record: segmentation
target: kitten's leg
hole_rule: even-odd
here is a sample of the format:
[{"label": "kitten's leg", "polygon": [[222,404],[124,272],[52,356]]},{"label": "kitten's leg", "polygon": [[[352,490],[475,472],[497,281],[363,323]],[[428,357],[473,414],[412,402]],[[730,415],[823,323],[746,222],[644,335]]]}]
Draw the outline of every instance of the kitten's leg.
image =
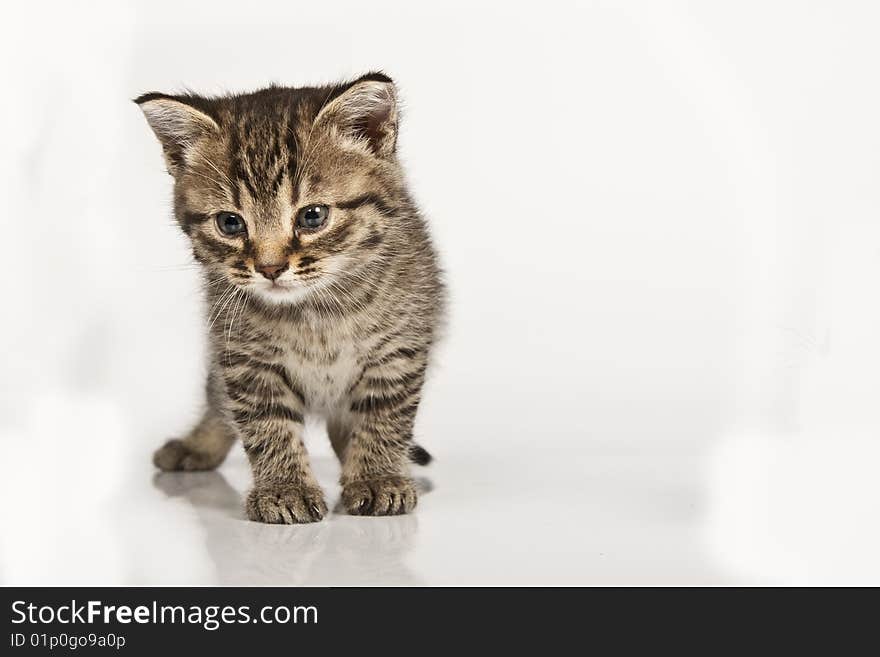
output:
[{"label": "kitten's leg", "polygon": [[239,434],[252,467],[254,484],[246,499],[247,516],[254,521],[277,524],[307,523],[321,520],[327,511],[323,493],[312,473],[302,438],[303,428],[304,399],[281,365],[242,358],[225,367],[222,374],[226,389],[226,412]]},{"label": "kitten's leg", "polygon": [[[345,451],[350,441],[351,433],[351,428],[347,422],[341,419],[342,415],[328,419],[327,427],[328,435],[332,447],[340,463],[344,463]],[[433,459],[432,455],[423,447],[413,442],[408,449],[408,458],[410,462],[423,466],[428,465]]]},{"label": "kitten's leg", "polygon": [[343,487],[342,502],[348,512],[357,515],[392,515],[410,512],[417,503],[416,489],[408,471],[412,441],[412,430],[424,380],[427,352],[406,348],[397,348],[369,362],[351,392],[347,419],[350,439],[344,454],[341,482]]},{"label": "kitten's leg", "polygon": [[223,462],[235,439],[235,435],[233,431],[213,408],[209,408],[194,429],[183,439],[171,439],[154,453],[153,462],[160,469],[166,471],[190,471],[213,470]]}]

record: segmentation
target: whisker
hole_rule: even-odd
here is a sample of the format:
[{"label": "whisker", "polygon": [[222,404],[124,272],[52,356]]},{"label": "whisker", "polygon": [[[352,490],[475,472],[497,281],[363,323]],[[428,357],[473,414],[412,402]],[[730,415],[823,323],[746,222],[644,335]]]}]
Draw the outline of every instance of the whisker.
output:
[{"label": "whisker", "polygon": [[[230,284],[221,294],[212,306],[209,312],[209,318],[210,320],[208,330],[210,332],[214,324],[222,313],[231,297],[235,292],[237,288]],[[222,301],[223,305],[214,315],[211,320],[211,316],[215,308],[219,307]]]}]

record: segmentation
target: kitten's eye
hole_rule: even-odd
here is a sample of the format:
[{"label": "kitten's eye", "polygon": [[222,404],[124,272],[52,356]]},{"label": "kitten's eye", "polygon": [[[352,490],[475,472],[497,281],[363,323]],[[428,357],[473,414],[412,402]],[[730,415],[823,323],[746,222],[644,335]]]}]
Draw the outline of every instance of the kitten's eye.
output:
[{"label": "kitten's eye", "polygon": [[246,226],[242,217],[234,213],[228,212],[221,212],[217,214],[216,222],[218,227],[221,232],[226,235],[237,235],[246,232]]},{"label": "kitten's eye", "polygon": [[303,208],[299,211],[297,219],[297,224],[301,227],[308,229],[316,229],[323,225],[326,221],[330,209],[324,205],[311,205]]}]

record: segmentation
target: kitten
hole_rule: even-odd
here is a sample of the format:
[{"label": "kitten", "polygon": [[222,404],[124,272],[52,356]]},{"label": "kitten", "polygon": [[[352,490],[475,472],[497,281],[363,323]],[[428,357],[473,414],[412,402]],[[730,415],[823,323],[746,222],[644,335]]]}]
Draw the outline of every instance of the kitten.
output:
[{"label": "kitten", "polygon": [[272,87],[249,94],[209,97],[148,93],[135,99],[162,145],[168,170],[174,179],[174,209],[177,222],[191,241],[193,255],[202,266],[210,310],[208,321],[210,362],[205,415],[185,439],[169,441],[155,453],[154,464],[162,470],[209,470],[221,464],[237,436],[241,439],[252,468],[254,484],[246,499],[247,516],[256,521],[287,524],[318,521],[328,512],[323,493],[312,473],[302,438],[304,414],[325,416],[332,446],[341,463],[342,505],[349,514],[378,515],[409,513],[417,503],[416,490],[408,473],[409,460],[426,465],[431,455],[412,442],[412,431],[430,352],[443,313],[444,285],[425,223],[408,192],[396,153],[398,114],[395,84],[383,74],[373,72],[350,83],[318,88]]}]

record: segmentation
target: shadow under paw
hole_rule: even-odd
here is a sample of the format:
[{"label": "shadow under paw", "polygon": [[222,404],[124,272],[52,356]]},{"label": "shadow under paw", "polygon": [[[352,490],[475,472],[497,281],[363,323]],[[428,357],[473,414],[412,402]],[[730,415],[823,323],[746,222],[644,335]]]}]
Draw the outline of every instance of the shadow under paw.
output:
[{"label": "shadow under paw", "polygon": [[417,502],[417,492],[413,481],[407,477],[395,476],[377,479],[356,481],[346,484],[343,489],[341,502],[348,514],[357,515],[382,516],[405,514],[413,510]]},{"label": "shadow under paw", "polygon": [[215,469],[223,460],[226,454],[218,455],[194,450],[183,441],[172,439],[156,451],[153,456],[153,464],[162,471],[202,471]]},{"label": "shadow under paw", "polygon": [[257,485],[248,494],[246,502],[246,511],[249,518],[254,521],[272,524],[292,524],[318,522],[328,513],[322,490],[313,487],[289,485]]}]

